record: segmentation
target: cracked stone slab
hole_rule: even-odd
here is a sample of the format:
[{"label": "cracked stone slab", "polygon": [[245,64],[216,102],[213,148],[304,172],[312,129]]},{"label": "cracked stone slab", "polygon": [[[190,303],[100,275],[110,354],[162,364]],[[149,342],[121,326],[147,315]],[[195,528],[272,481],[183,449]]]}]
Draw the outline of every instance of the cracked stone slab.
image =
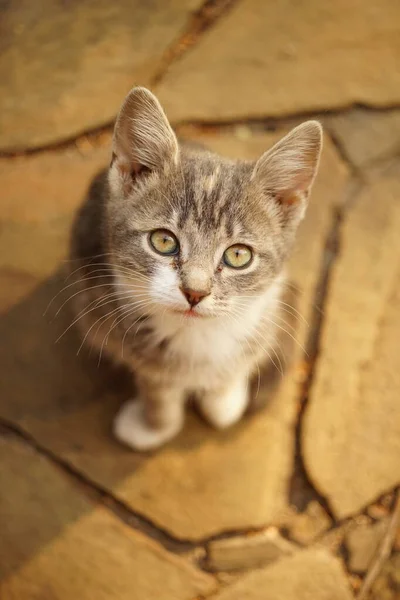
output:
[{"label": "cracked stone slab", "polygon": [[392,105],[400,101],[400,75],[398,64],[400,59],[399,28],[400,8],[397,0],[339,0],[329,3],[310,0],[306,3],[290,2],[279,0],[272,4],[261,0],[240,0],[199,42],[168,70],[157,90],[170,116],[175,120],[215,120],[286,115],[307,111],[317,111],[359,103],[381,106]]},{"label": "cracked stone slab", "polygon": [[0,437],[0,516],[1,525],[0,548],[0,595],[2,600],[42,598],[51,598],[55,600],[69,600],[74,597],[83,600],[132,600],[146,600],[162,598],[166,600],[191,600],[198,595],[207,595],[216,589],[215,580],[181,559],[167,552],[157,544],[121,522],[103,507],[94,505],[80,488],[75,485],[56,467],[29,447],[9,435]]},{"label": "cracked stone slab", "polygon": [[351,600],[353,596],[350,591],[344,571],[339,560],[323,550],[312,550],[303,551],[277,561],[269,566],[246,575],[215,596],[215,600]]},{"label": "cracked stone slab", "polygon": [[[148,455],[136,454],[120,446],[111,436],[112,419],[121,403],[131,392],[129,379],[124,372],[109,372],[105,363],[101,368],[83,352],[77,356],[80,343],[73,328],[55,345],[55,340],[72,322],[67,303],[51,324],[42,317],[45,307],[62,286],[63,276],[57,274],[44,282],[0,319],[0,337],[8,342],[0,345],[0,362],[2,370],[0,381],[0,415],[23,428],[42,444],[100,486],[121,499],[131,509],[180,539],[199,540],[223,531],[263,527],[277,520],[288,502],[288,490],[293,467],[294,445],[294,428],[299,390],[297,368],[304,358],[299,347],[294,372],[286,378],[279,393],[264,412],[246,420],[230,431],[218,432],[212,430],[193,415],[188,416],[185,429],[179,437],[159,452]],[[298,245],[291,264],[292,277],[303,289],[298,308],[307,320],[311,316],[323,253],[333,214],[343,198],[348,172],[328,140],[308,214],[301,228]],[[218,134],[206,136],[210,146],[226,153],[249,158],[258,156],[277,139],[278,134],[251,134],[244,142],[232,133]],[[308,327],[301,320],[299,339],[304,344],[308,334]],[[61,303],[62,296],[55,300],[50,314],[54,315]],[[30,254],[36,254],[33,243]]]},{"label": "cracked stone slab", "polygon": [[3,3],[0,36],[0,149],[5,150],[25,149],[44,145],[68,138],[105,124],[113,120],[125,95],[134,84],[149,85],[164,52],[183,30],[190,14],[202,4],[201,0],[154,0],[148,3],[137,0],[120,0],[116,2],[83,0],[65,5],[55,0],[43,0],[39,3],[25,0]]},{"label": "cracked stone slab", "polygon": [[332,273],[320,343],[320,350],[302,431],[302,450],[307,472],[320,493],[327,499],[336,517],[342,519],[358,512],[377,498],[400,483],[400,374],[398,353],[400,334],[400,185],[399,164],[370,181],[347,214],[340,232],[340,251]]},{"label": "cracked stone slab", "polygon": [[374,161],[393,155],[400,150],[400,110],[387,110],[378,112],[362,108],[353,110],[348,113],[326,118],[325,120],[342,146],[347,156],[354,165],[360,168],[366,167]]}]

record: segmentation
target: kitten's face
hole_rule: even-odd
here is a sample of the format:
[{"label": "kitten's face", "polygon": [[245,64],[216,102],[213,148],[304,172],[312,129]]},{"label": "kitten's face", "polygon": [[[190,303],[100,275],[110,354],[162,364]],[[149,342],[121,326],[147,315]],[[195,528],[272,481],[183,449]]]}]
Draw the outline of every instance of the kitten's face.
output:
[{"label": "kitten's face", "polygon": [[[181,318],[214,318],[228,315],[233,319],[239,319],[250,310],[281,272],[284,260],[290,248],[295,230],[304,212],[305,202],[317,165],[320,146],[320,130],[318,125],[308,134],[315,147],[304,145],[300,149],[311,162],[293,170],[293,183],[285,170],[280,178],[276,152],[265,155],[255,164],[225,160],[209,153],[180,149],[158,102],[150,93],[137,88],[128,96],[117,121],[114,139],[114,159],[109,173],[110,199],[108,206],[109,241],[115,262],[118,288],[125,301],[132,302],[139,313],[174,314]],[[294,140],[285,161],[293,160]],[[286,146],[281,151],[284,162]],[[302,180],[305,173],[307,186]]]},{"label": "kitten's face", "polygon": [[[172,168],[168,174],[145,176],[146,180],[133,189],[122,210],[119,202],[112,203],[113,225],[111,240],[113,252],[119,266],[120,278],[142,299],[147,301],[143,308],[153,311],[169,311],[192,316],[214,317],[228,313],[237,317],[253,299],[263,293],[281,269],[286,247],[286,237],[282,231],[276,211],[269,211],[262,199],[256,197],[259,192],[250,182],[252,165],[221,161],[211,155],[205,154],[201,156],[181,156],[179,168]],[[190,298],[190,290],[203,296]],[[199,302],[192,307],[189,300]]]}]

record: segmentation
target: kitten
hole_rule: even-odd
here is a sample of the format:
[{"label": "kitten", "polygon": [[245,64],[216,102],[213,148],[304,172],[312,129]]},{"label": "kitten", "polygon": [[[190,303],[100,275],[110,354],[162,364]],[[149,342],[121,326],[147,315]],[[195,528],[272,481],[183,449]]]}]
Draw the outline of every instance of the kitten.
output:
[{"label": "kitten", "polygon": [[304,215],[310,190],[317,170],[322,141],[322,129],[318,122],[309,121],[296,128],[255,162],[225,159],[207,151],[180,146],[163,110],[155,96],[145,88],[133,88],[123,104],[115,124],[111,167],[93,183],[87,200],[76,220],[72,238],[73,278],[78,292],[74,297],[76,318],[86,342],[128,365],[134,374],[138,395],[123,406],[114,422],[114,433],[119,440],[137,450],[153,449],[173,438],[183,426],[185,401],[194,395],[199,409],[209,423],[218,428],[228,427],[239,420],[255,395],[259,375],[280,368],[277,335],[284,322],[286,289],[284,267],[299,223]]}]

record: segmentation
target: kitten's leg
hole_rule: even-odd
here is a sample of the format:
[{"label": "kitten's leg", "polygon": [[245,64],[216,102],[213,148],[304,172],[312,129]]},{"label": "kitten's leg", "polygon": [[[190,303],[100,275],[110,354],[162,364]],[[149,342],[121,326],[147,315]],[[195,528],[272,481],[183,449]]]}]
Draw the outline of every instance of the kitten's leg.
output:
[{"label": "kitten's leg", "polygon": [[136,398],[125,403],[115,417],[113,431],[117,439],[136,450],[143,451],[154,449],[162,445],[176,436],[183,426],[184,416],[184,395],[182,390],[150,387],[142,384],[139,389],[139,394]]},{"label": "kitten's leg", "polygon": [[220,429],[227,428],[240,420],[247,407],[249,394],[247,377],[243,377],[236,380],[227,388],[218,392],[207,392],[199,401],[199,407],[205,418],[214,426]]}]

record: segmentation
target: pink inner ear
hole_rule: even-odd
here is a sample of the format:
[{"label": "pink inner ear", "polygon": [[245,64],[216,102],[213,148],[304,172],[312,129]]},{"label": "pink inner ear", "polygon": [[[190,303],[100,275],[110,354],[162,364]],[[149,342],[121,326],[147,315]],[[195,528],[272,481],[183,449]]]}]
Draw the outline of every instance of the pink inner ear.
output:
[{"label": "pink inner ear", "polygon": [[145,166],[138,163],[133,163],[131,166],[131,176],[134,178],[142,174],[146,174],[151,172],[151,169]]},{"label": "pink inner ear", "polygon": [[256,164],[252,175],[261,182],[269,193],[273,195],[275,201],[284,207],[295,207],[302,204],[307,200],[314,178],[317,169],[321,144],[321,129],[319,125],[309,121],[295,129],[262,156]]},{"label": "pink inner ear", "polygon": [[292,177],[287,180],[281,187],[277,185],[278,189],[270,190],[270,194],[275,200],[277,202],[283,206],[293,206],[308,199],[310,187],[312,182],[312,171],[305,169],[292,174]]},{"label": "pink inner ear", "polygon": [[113,152],[110,167],[116,162],[117,163],[117,167],[121,174],[125,177],[129,175],[134,179],[141,174],[145,174],[151,171],[151,169],[137,162],[131,162],[126,159],[119,159],[115,152]]},{"label": "pink inner ear", "polygon": [[289,192],[278,195],[277,199],[280,204],[287,206],[292,206],[298,203],[302,199],[301,197],[301,193],[298,191],[293,191]]},{"label": "pink inner ear", "polygon": [[305,167],[295,175],[294,182],[294,186],[297,192],[307,193],[312,183],[314,174],[314,169],[307,167]]}]

